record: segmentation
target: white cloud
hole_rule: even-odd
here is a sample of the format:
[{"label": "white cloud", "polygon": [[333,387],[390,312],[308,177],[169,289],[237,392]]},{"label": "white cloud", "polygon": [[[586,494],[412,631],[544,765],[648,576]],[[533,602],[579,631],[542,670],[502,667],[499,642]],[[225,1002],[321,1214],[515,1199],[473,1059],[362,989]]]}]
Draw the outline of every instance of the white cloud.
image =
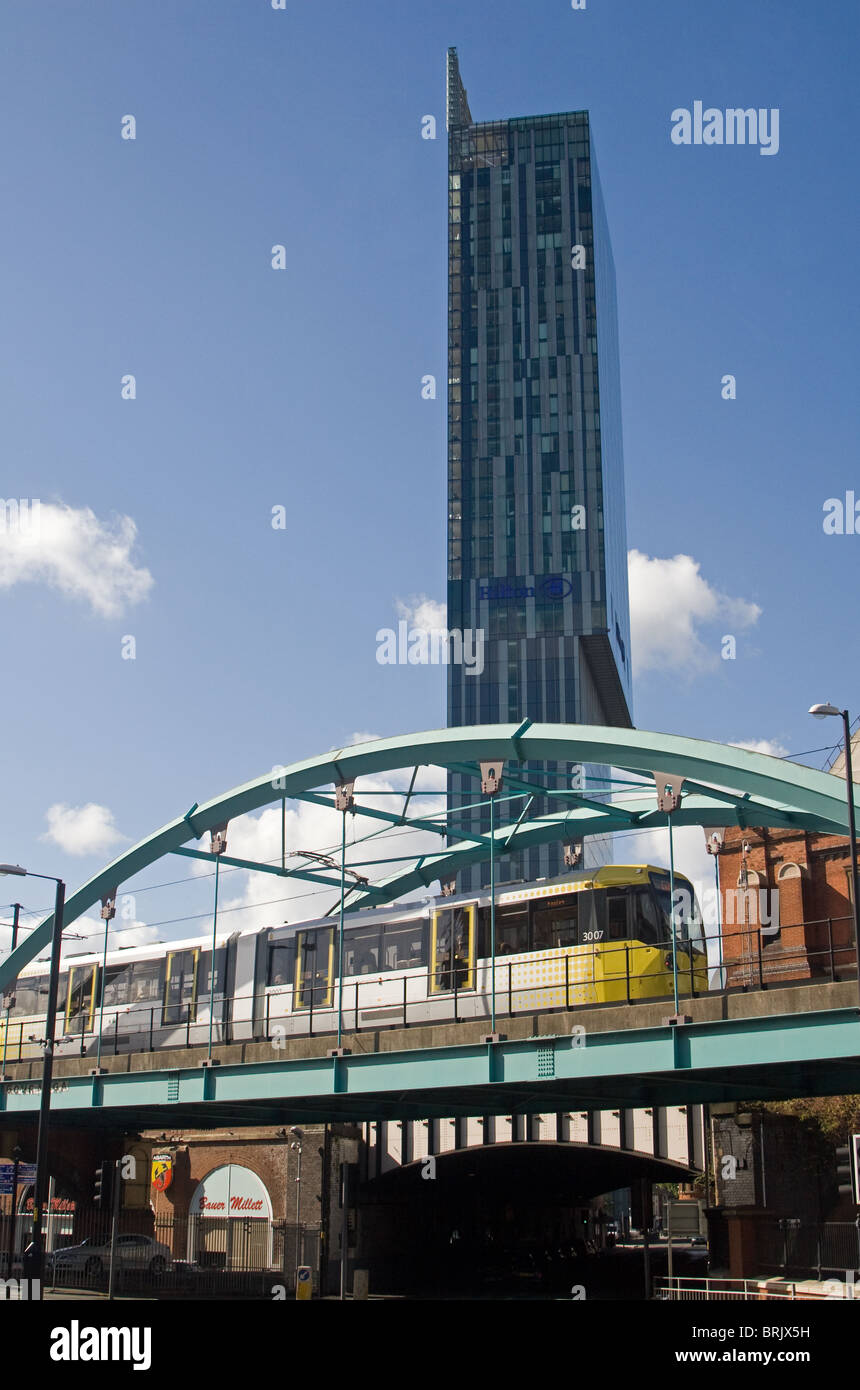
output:
[{"label": "white cloud", "polygon": [[[741,598],[733,598],[715,589],[700,573],[700,564],[688,555],[680,554],[670,559],[654,558],[632,549],[628,555],[633,660],[634,674],[640,674],[650,669],[663,669],[666,673],[691,675],[716,666],[719,660],[719,636],[756,624],[762,610],[757,604]],[[721,623],[722,632],[705,643],[699,634],[704,626]]]},{"label": "white cloud", "polygon": [[413,630],[432,632],[447,629],[447,609],[445,604],[423,595],[413,596],[406,600],[397,599],[395,606],[399,618],[407,621]]},{"label": "white cloud", "polygon": [[112,812],[106,807],[92,802],[75,808],[60,802],[50,807],[46,813],[49,829],[41,838],[56,845],[70,855],[83,855],[100,853],[127,839],[115,826]]},{"label": "white cloud", "polygon": [[[338,899],[339,883],[327,888],[297,878],[282,879],[269,874],[233,871],[223,866],[218,911],[230,912],[231,930],[270,927],[289,921],[295,923],[324,914]],[[398,826],[385,831],[382,822],[358,814],[348,817],[346,863],[374,882],[409,867],[409,863],[368,865],[358,862],[395,856],[442,852],[445,840],[429,831]],[[300,859],[288,857],[290,852],[301,849],[326,853],[339,862],[342,827],[341,813],[308,803],[287,801],[286,824],[287,868],[305,867],[310,871],[328,872],[324,867],[308,859],[302,867]],[[228,855],[259,862],[279,864],[281,851],[281,807],[276,805],[231,821],[227,831]],[[368,808],[400,812],[412,772],[404,771],[360,777],[355,796],[361,808],[363,792],[392,791],[398,795],[367,797]],[[445,770],[428,767],[419,769],[407,815],[428,817],[444,809],[444,797],[415,794],[444,788]],[[198,860],[194,872],[211,876],[212,864]],[[359,837],[384,830],[369,842],[353,844]],[[204,836],[200,846],[208,849],[208,836]],[[419,890],[419,897],[429,893],[431,888]]]},{"label": "white cloud", "polygon": [[[112,927],[109,933],[108,944],[109,950],[141,946],[159,941],[159,933],[158,928],[138,921],[134,921],[130,923]],[[103,923],[100,928],[103,934]]]},{"label": "white cloud", "polygon": [[154,581],[149,571],[136,565],[131,558],[138,530],[130,517],[121,514],[110,522],[100,521],[89,507],[76,509],[64,504],[40,503],[38,514],[29,527],[0,527],[0,589],[8,589],[21,582],[42,583],[68,597],[86,601],[99,616],[110,618],[119,616],[127,606],[139,602],[149,593]]},{"label": "white cloud", "polygon": [[[675,870],[692,880],[700,894],[702,887],[711,888],[714,882],[713,858],[707,853],[703,829],[698,826],[681,826],[673,829]],[[659,828],[654,830],[638,831],[629,834],[615,833],[615,860],[619,863],[649,864],[669,869],[669,849],[668,828]]]},{"label": "white cloud", "polygon": [[773,756],[779,758],[783,758],[787,756],[789,750],[782,745],[779,741],[771,739],[761,739],[757,740],[743,740],[731,741],[730,746]]},{"label": "white cloud", "polygon": [[[68,956],[87,952],[93,954],[100,952],[103,946],[105,924],[103,919],[84,916],[73,921],[64,932],[63,963],[64,967],[69,964]],[[138,920],[128,922],[112,919],[108,934],[108,951],[153,944],[159,941],[159,930],[154,926],[150,926]]]}]

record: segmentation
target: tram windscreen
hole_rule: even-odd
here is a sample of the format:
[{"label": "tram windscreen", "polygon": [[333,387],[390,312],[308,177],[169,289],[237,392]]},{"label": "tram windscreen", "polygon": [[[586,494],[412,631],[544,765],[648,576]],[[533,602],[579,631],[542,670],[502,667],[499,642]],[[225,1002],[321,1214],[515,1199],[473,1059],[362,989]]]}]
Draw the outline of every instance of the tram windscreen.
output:
[{"label": "tram windscreen", "polygon": [[[676,875],[674,885],[674,906],[675,934],[678,945],[683,949],[691,948],[695,952],[705,954],[703,923],[694,891],[689,881],[680,875]],[[671,940],[671,916],[670,877],[668,873],[652,873],[650,877],[657,901],[667,940]]]}]

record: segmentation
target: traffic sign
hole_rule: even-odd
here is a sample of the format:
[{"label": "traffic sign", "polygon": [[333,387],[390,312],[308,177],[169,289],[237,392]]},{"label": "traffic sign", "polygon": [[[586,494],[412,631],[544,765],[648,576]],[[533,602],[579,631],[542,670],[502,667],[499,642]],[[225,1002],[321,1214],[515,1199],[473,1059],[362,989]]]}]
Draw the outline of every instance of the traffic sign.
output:
[{"label": "traffic sign", "polygon": [[312,1271],[310,1266],[298,1266],[296,1273],[296,1300],[309,1300],[312,1296]]},{"label": "traffic sign", "polygon": [[[13,1186],[14,1164],[6,1162],[0,1164],[0,1195],[13,1195]],[[18,1183],[24,1183],[35,1182],[36,1168],[34,1164],[24,1163],[18,1163]]]},{"label": "traffic sign", "polygon": [[686,1201],[674,1200],[669,1203],[667,1230],[672,1236],[691,1235],[698,1235],[701,1230],[700,1204],[698,1200]]}]

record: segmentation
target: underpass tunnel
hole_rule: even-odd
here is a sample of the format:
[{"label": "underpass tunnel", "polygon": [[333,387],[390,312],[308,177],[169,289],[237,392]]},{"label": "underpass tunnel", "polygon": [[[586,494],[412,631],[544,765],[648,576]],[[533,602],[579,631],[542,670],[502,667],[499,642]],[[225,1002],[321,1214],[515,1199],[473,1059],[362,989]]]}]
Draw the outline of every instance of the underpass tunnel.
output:
[{"label": "underpass tunnel", "polygon": [[531,1142],[475,1147],[419,1160],[362,1183],[357,1196],[356,1266],[369,1268],[371,1287],[378,1291],[475,1293],[537,1289],[556,1283],[560,1289],[595,1262],[602,1245],[600,1196],[645,1181],[649,1183],[690,1181],[692,1169],[643,1155],[591,1146]]}]

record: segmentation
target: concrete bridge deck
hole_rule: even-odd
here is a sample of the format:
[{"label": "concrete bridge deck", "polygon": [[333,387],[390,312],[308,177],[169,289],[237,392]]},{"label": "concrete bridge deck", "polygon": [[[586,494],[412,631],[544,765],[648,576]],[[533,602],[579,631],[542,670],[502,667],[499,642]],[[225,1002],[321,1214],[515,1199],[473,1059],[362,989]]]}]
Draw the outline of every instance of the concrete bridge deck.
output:
[{"label": "concrete bridge deck", "polygon": [[[691,1024],[668,1025],[668,1001],[544,1013],[504,1019],[505,1040],[486,1043],[486,1023],[468,1022],[346,1035],[344,1056],[329,1056],[332,1038],[320,1037],[215,1045],[215,1066],[205,1066],[204,1048],[103,1057],[103,1075],[93,1076],[91,1057],[56,1060],[52,1108],[53,1124],[182,1125],[201,1128],[227,1123],[350,1120],[358,1122],[683,1105],[712,1100],[782,1099],[795,1095],[838,1094],[860,1091],[860,1017],[854,981],[711,995],[682,1002]],[[36,1114],[42,1063],[31,1060],[7,1069],[13,1079],[0,1085],[0,1130]]]}]

